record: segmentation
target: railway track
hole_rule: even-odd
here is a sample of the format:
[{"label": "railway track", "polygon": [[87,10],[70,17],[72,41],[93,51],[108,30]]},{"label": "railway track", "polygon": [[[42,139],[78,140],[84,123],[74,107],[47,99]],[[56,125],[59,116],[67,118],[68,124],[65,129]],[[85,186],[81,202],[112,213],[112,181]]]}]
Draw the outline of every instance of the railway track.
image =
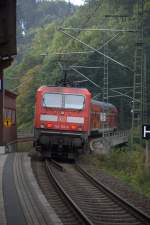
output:
[{"label": "railway track", "polygon": [[103,182],[98,181],[86,171],[82,168],[80,166],[76,165],[77,170],[85,177],[95,186],[101,191],[103,192],[115,202],[121,206],[132,215],[144,224],[150,224],[150,216],[145,213],[141,210],[136,207],[128,202],[128,201],[121,197],[106,186],[102,183]]},{"label": "railway track", "polygon": [[2,191],[1,200],[0,225],[39,225],[63,225],[59,219],[53,209],[48,204],[46,199],[42,193],[37,183],[32,171],[30,158],[28,157],[27,153],[13,153],[11,154],[5,155],[5,161],[3,161],[3,169],[1,181],[1,193]]},{"label": "railway track", "polygon": [[[49,177],[59,193],[63,196],[62,199],[65,199],[66,204],[71,206],[75,210],[76,214],[80,215],[84,224],[107,225],[142,225],[146,225],[150,224],[150,218],[145,214],[141,211],[131,205],[126,201],[122,199],[102,184],[101,184],[85,171],[77,165],[63,164],[58,164],[57,162],[53,161],[50,162],[46,161],[46,169]],[[77,224],[82,224],[81,222]]]},{"label": "railway track", "polygon": [[[93,224],[86,216],[82,215],[82,212],[76,208],[76,206],[72,204],[72,202],[67,198],[65,193],[64,192],[60,187],[58,183],[51,173],[51,167],[49,163],[50,162],[43,163],[45,162],[32,161],[32,166],[34,173],[35,174],[40,187],[43,192],[49,203],[54,209],[60,219],[64,225],[80,225],[80,224],[84,225],[88,225]],[[62,168],[58,166],[58,164],[55,164],[55,168],[57,166],[57,170]]]}]

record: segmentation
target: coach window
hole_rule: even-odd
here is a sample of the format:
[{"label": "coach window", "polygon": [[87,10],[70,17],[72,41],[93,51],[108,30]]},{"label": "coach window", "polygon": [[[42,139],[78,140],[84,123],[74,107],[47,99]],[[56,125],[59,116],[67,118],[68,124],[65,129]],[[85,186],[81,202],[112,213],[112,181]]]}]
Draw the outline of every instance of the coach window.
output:
[{"label": "coach window", "polygon": [[43,97],[43,105],[44,107],[48,107],[61,108],[62,106],[62,96],[63,95],[59,94],[54,93],[56,94],[46,93]]},{"label": "coach window", "polygon": [[80,95],[72,95],[66,94],[65,97],[65,108],[72,109],[83,109],[84,105],[84,96]]}]

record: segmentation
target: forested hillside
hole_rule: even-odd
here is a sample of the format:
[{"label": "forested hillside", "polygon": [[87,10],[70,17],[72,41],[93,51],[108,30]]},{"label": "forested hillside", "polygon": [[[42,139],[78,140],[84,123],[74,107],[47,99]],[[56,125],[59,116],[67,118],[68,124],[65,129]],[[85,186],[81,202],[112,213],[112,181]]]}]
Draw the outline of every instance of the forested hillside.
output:
[{"label": "forested hillside", "polygon": [[[81,40],[85,43],[103,52],[105,50],[101,47],[107,40],[114,39],[108,45],[108,54],[109,56],[130,68],[134,68],[135,32],[98,31],[93,29],[97,28],[116,29],[135,29],[137,6],[136,1],[106,0],[92,0],[85,3],[85,5],[78,8],[62,1],[42,2],[37,4],[34,0],[23,1],[19,0],[18,9],[18,55],[14,63],[6,72],[6,87],[18,93],[17,103],[18,125],[19,129],[32,129],[34,112],[34,102],[36,89],[40,86],[54,84],[57,80],[62,79],[62,73],[59,62],[66,68],[72,65],[76,66],[103,67],[104,57],[82,44],[68,37],[61,32],[60,27],[75,28],[92,28],[93,30],[64,30],[68,33]],[[109,60],[109,101],[116,105],[120,111],[121,123],[122,127],[131,127],[131,118],[132,100],[125,97],[121,97],[112,98],[113,93],[110,89],[116,87],[133,87],[133,72],[122,66]],[[101,87],[97,88],[92,84],[87,82],[82,85],[92,91],[93,96],[98,95],[97,99],[102,100],[103,84],[103,74],[104,72],[102,68],[79,68],[77,69]],[[147,88],[150,89],[150,80],[149,76],[150,68],[150,44],[149,29],[150,17],[148,11],[150,8],[150,4],[149,0],[145,0],[144,11],[144,45],[147,62]],[[69,80],[82,80],[83,78],[73,70],[68,70]],[[78,51],[87,53],[82,54],[70,53]],[[28,3],[32,3],[34,7],[31,8]],[[116,17],[110,17],[107,15],[116,15]],[[20,10],[22,5],[23,15]],[[132,96],[132,91],[127,94]],[[118,15],[126,15],[124,18]],[[146,92],[149,98],[150,92]],[[61,54],[65,52],[71,54]]]}]

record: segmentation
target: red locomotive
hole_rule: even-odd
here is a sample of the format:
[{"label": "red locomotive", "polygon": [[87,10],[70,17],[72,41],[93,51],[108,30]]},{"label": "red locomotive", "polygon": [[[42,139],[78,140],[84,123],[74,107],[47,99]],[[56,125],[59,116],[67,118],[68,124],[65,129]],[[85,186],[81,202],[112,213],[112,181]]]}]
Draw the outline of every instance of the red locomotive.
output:
[{"label": "red locomotive", "polygon": [[75,149],[82,148],[87,145],[89,136],[93,134],[97,134],[101,135],[105,131],[114,131],[117,127],[117,121],[118,113],[116,108],[111,104],[106,103],[92,100],[91,94],[87,89],[66,87],[58,87],[42,86],[37,90],[35,108],[35,122],[34,126],[35,142],[36,149],[40,151],[43,155],[47,156],[52,157],[56,155],[60,155],[69,158],[74,158]]}]

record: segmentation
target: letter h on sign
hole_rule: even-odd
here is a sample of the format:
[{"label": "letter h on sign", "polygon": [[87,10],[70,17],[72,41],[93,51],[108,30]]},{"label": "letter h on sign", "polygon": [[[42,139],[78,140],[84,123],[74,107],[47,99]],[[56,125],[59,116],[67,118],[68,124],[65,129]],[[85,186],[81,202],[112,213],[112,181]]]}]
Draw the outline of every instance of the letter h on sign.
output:
[{"label": "letter h on sign", "polygon": [[142,126],[142,138],[145,139],[150,139],[150,125],[145,125],[147,124],[143,125]]}]

